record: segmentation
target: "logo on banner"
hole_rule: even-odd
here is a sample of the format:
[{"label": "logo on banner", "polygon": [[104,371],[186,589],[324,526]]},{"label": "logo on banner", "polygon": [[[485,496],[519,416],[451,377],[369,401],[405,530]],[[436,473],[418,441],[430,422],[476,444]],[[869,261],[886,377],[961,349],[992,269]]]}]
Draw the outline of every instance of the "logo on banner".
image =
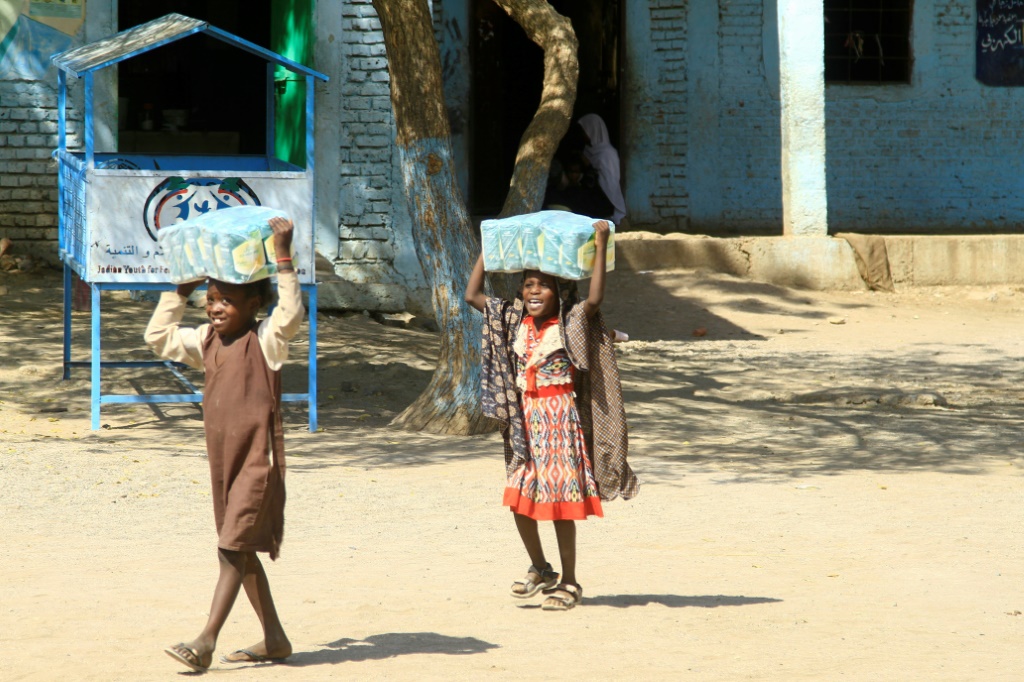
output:
[{"label": "logo on banner", "polygon": [[230,177],[221,179],[213,178],[195,178],[169,177],[156,186],[147,199],[144,208],[144,224],[151,238],[156,242],[158,231],[165,227],[194,218],[210,211],[240,206],[260,206],[261,202],[256,194],[240,177]]}]

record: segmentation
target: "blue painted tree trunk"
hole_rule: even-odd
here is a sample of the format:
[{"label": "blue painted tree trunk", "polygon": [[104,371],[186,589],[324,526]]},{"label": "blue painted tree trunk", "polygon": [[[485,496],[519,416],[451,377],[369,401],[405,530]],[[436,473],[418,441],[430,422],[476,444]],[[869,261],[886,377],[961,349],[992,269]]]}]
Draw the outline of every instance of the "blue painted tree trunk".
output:
[{"label": "blue painted tree trunk", "polygon": [[479,250],[456,179],[447,113],[444,104],[439,50],[426,0],[372,0],[383,30],[391,81],[391,100],[396,122],[396,136],[406,196],[412,213],[414,246],[432,293],[434,312],[440,332],[439,360],[427,389],[393,423],[404,428],[449,434],[470,434],[496,430],[496,423],[483,416],[480,406],[480,350],[482,317],[465,303],[464,294],[472,267]]},{"label": "blue painted tree trunk", "polygon": [[394,423],[406,427],[444,433],[478,433],[494,430],[495,425],[480,413],[480,352],[482,316],[465,303],[464,294],[479,248],[472,234],[469,218],[457,183],[450,139],[421,139],[398,148],[406,195],[413,214],[415,247],[432,293],[432,302],[441,336],[438,363],[427,389]]}]

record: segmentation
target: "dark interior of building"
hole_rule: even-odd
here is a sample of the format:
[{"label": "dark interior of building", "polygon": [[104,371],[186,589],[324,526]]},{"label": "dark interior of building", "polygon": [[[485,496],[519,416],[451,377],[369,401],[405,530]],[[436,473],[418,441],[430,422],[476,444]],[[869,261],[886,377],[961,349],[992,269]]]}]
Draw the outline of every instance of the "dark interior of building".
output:
[{"label": "dark interior of building", "polygon": [[[121,152],[180,153],[199,152],[223,154],[261,154],[265,153],[266,97],[266,61],[214,38],[197,34],[122,62],[118,70],[119,116],[119,144]],[[271,21],[270,0],[148,0],[144,2],[118,2],[118,25],[122,30],[174,12],[210,22],[214,26],[264,47],[270,47]]]},{"label": "dark interior of building", "polygon": [[[535,113],[540,99],[543,74],[543,53],[540,47],[530,41],[521,27],[493,2],[472,3],[470,29],[472,76],[469,209],[475,215],[493,215],[499,211],[507,193],[521,136]],[[579,80],[573,120],[592,112],[601,115],[608,127],[612,145],[619,149],[619,79],[622,0],[599,0],[592,2],[573,0],[551,0],[551,6],[571,20],[579,42]],[[574,123],[570,128],[559,150],[560,157],[583,148],[582,130]]]}]

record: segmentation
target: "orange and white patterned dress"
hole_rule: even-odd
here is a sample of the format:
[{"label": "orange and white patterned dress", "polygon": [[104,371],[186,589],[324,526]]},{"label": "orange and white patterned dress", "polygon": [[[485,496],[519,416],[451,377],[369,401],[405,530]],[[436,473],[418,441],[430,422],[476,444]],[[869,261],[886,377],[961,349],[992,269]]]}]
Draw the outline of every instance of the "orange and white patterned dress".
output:
[{"label": "orange and white patterned dress", "polygon": [[529,457],[508,475],[503,503],[515,512],[536,520],[582,520],[592,515],[604,516],[574,395],[574,370],[561,340],[558,316],[554,316],[537,327],[533,318],[526,315],[519,327],[514,345],[517,384],[522,396],[522,410]]}]

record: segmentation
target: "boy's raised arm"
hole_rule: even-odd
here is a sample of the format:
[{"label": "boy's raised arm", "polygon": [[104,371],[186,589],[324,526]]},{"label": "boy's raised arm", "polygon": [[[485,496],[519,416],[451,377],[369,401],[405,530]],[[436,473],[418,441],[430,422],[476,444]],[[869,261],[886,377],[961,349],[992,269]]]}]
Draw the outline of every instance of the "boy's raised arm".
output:
[{"label": "boy's raised arm", "polygon": [[482,253],[477,261],[471,274],[469,280],[465,294],[465,302],[480,312],[483,312],[486,304],[486,295],[483,293],[485,272]]},{"label": "boy's raised arm", "polygon": [[603,301],[605,283],[606,255],[607,245],[610,233],[610,227],[607,221],[602,220],[594,223],[595,237],[595,253],[593,274],[591,278],[588,296],[584,305],[585,314],[589,318],[595,315]]}]

